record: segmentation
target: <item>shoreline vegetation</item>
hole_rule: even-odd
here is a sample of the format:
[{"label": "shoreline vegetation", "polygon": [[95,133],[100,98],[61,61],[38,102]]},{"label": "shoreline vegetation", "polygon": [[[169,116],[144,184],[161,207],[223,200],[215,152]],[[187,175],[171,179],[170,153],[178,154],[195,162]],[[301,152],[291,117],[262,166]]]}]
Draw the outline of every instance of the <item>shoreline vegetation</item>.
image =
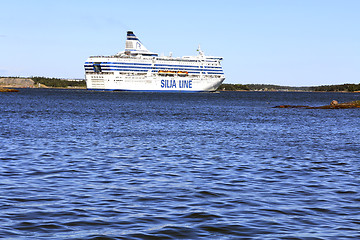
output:
[{"label": "shoreline vegetation", "polygon": [[[360,84],[326,85],[310,87],[296,87],[284,86],[265,84],[225,84],[220,85],[217,91],[278,91],[313,92],[360,92]],[[51,78],[35,76],[36,77],[0,77],[0,89],[17,88],[71,88],[86,89],[86,83],[84,79],[71,79]]]},{"label": "shoreline vegetation", "polygon": [[218,87],[218,91],[283,91],[306,92],[360,92],[360,84],[352,84],[332,85],[326,85],[310,87],[296,87],[284,86],[265,84],[249,84],[245,85],[241,84],[221,84],[219,88]]}]

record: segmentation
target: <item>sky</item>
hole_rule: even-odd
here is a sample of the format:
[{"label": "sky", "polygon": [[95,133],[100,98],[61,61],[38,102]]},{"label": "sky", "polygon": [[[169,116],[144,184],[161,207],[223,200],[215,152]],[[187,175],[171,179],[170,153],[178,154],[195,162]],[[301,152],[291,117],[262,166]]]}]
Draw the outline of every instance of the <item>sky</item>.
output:
[{"label": "sky", "polygon": [[82,0],[11,0],[0,0],[1,11],[0,18],[0,76],[16,76],[23,77],[40,76],[62,78],[84,78],[84,63],[90,55],[112,55],[125,49],[126,31],[132,30],[149,50],[166,56],[171,52],[176,57],[195,55],[199,44],[206,55],[224,57],[222,64],[226,79],[224,83],[249,84],[272,84],[286,86],[313,86],[352,83],[360,84],[360,0],[223,0],[219,1],[205,0],[108,0],[104,1]]}]

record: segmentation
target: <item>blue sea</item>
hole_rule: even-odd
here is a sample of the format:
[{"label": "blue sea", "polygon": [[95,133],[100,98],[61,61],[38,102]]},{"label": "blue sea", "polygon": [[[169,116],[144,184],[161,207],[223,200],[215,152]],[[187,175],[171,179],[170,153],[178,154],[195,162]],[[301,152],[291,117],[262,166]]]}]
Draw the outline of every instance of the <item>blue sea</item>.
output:
[{"label": "blue sea", "polygon": [[166,93],[98,92],[82,90],[35,89],[22,89],[17,93],[0,93],[0,239],[296,239],[360,239],[360,109],[327,110],[323,109],[280,109],[272,107],[279,105],[328,105],[333,99],[342,102],[360,100],[360,93],[251,92],[192,93],[188,94]]}]

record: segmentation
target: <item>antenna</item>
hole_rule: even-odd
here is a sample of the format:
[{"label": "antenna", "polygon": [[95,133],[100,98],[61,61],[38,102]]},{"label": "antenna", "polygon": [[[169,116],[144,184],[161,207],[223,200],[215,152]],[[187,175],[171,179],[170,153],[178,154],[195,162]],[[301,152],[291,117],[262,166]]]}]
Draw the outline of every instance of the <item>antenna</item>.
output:
[{"label": "antenna", "polygon": [[197,52],[198,51],[200,56],[204,56],[204,52],[201,50],[200,43],[198,46]]}]

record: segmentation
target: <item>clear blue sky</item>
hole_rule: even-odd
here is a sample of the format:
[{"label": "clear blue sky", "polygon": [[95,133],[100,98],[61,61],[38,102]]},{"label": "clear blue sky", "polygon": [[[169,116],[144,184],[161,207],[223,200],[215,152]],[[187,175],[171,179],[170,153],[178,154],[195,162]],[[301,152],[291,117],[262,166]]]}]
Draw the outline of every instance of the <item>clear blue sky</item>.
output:
[{"label": "clear blue sky", "polygon": [[350,83],[360,83],[360,0],[226,0],[218,1],[206,0],[152,1],[132,0],[109,0],[103,1],[83,0],[31,0],[0,0],[1,11],[0,18],[0,76],[39,76],[69,78],[84,78],[83,64],[88,56],[114,54],[124,49],[127,30],[132,30],[149,50],[167,55],[172,52],[173,56],[194,55],[199,44],[206,54],[224,57],[223,66],[226,76],[225,83],[239,83],[243,84],[260,83],[295,86],[307,86]]}]

